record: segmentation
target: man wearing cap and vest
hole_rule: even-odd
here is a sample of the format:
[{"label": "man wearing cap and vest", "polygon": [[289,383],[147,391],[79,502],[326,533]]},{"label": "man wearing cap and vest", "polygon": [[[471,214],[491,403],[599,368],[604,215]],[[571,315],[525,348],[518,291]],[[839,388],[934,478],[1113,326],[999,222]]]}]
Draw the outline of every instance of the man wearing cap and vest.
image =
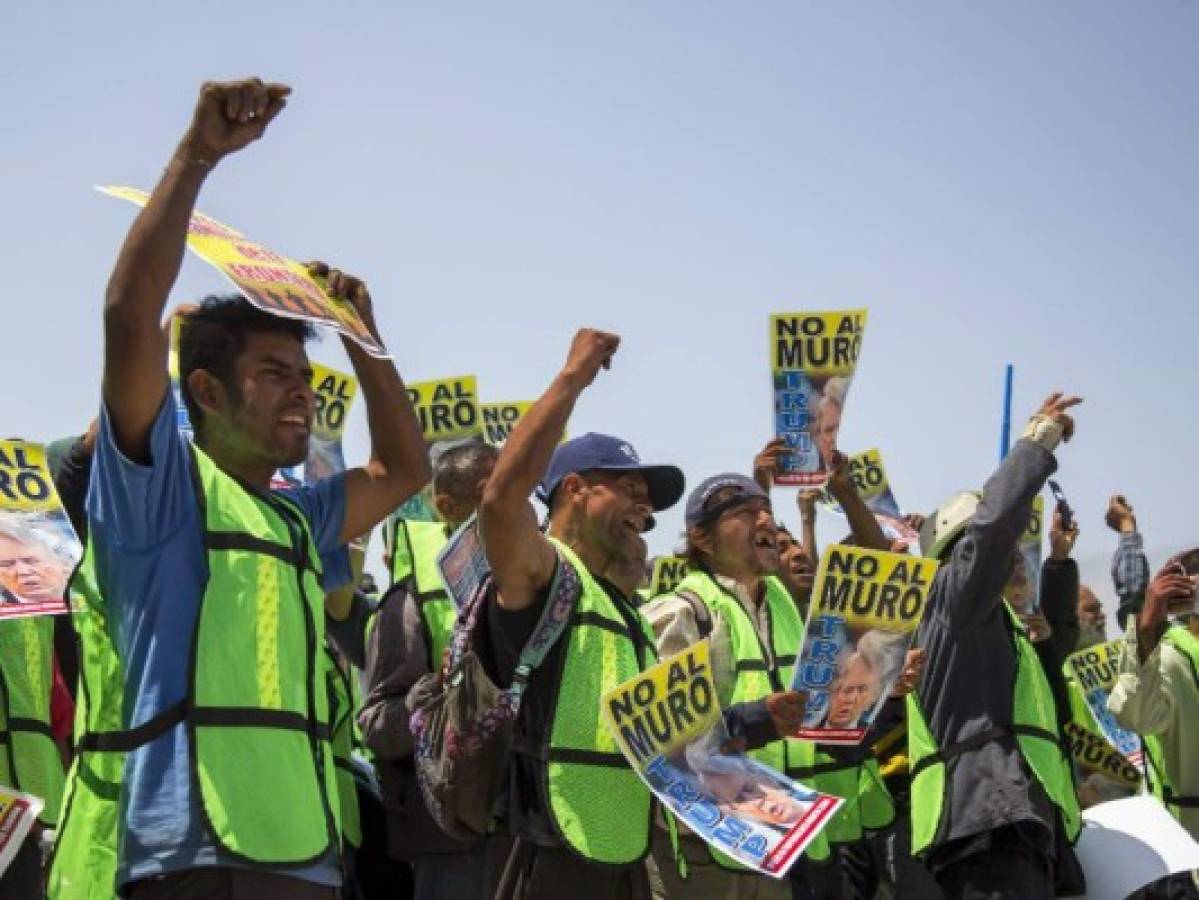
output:
[{"label": "man wearing cap and vest", "polygon": [[437,457],[433,466],[434,507],[443,521],[432,523],[395,519],[389,542],[393,583],[379,605],[367,644],[366,676],[367,693],[359,719],[365,743],[376,755],[388,825],[388,846],[391,857],[412,863],[416,900],[490,898],[493,885],[488,863],[495,851],[492,840],[471,845],[444,835],[424,805],[412,761],[413,744],[406,698],[411,688],[426,674],[439,670],[453,631],[456,607],[447,593],[437,566],[437,557],[450,535],[475,512],[499,452],[490,445],[475,441],[450,447]]},{"label": "man wearing cap and vest", "polygon": [[[673,655],[704,639],[710,639],[714,680],[722,708],[745,704],[746,743],[754,747],[750,755],[781,772],[814,763],[813,744],[783,738],[802,715],[803,695],[790,690],[792,672],[804,633],[794,600],[776,575],[779,567],[776,530],[768,496],[753,480],[736,472],[709,477],[691,492],[686,505],[688,576],[671,592],[652,599],[643,611],[654,629],[660,656]],[[770,879],[745,869],[689,832],[679,836],[677,850],[664,828],[655,829],[654,854],[666,897],[725,898],[789,898],[792,890],[787,879]],[[826,860],[830,852],[823,834],[810,845],[808,853]]]},{"label": "man wearing cap and vest", "polygon": [[[1199,841],[1199,610],[1195,574],[1199,572],[1199,549],[1176,555],[1152,578],[1144,595],[1143,608],[1130,620],[1120,661],[1120,674],[1109,698],[1109,706],[1120,725],[1141,734],[1144,748],[1146,779],[1151,790],[1195,839]],[[1152,896],[1199,897],[1199,888],[1191,873],[1171,877],[1176,893],[1160,893]]]},{"label": "man wearing cap and vest", "polygon": [[[424,443],[404,385],[391,361],[370,357],[353,342],[343,341],[366,400],[372,451],[370,462],[309,487],[270,490],[272,474],[306,458],[315,404],[305,347],[310,325],[262,313],[241,297],[210,298],[183,318],[179,351],[182,394],[195,435],[194,445],[180,436],[167,371],[167,340],[158,323],[182,259],[190,214],[205,178],[223,157],[258,139],[285,104],[288,87],[252,80],[203,86],[191,124],[122,247],[107,291],[102,411],[87,505],[90,533],[88,552],[125,682],[121,730],[104,735],[105,746],[127,753],[121,785],[117,884],[131,898],[182,897],[334,898],[340,883],[338,796],[330,739],[329,703],[321,658],[325,633],[322,586],[335,587],[350,576],[343,546],[375,525],[429,477]],[[377,341],[368,292],[361,281],[315,263],[309,269],[338,301],[351,305]]]},{"label": "man wearing cap and vest", "polygon": [[1053,451],[1074,429],[1067,411],[1081,400],[1055,393],[1046,400],[1010,453],[987,482],[981,495],[959,494],[937,509],[920,529],[923,554],[942,560],[915,643],[927,652],[927,667],[916,691],[908,695],[909,760],[911,768],[912,852],[925,860],[946,897],[1047,898],[1062,893],[1083,893],[1082,875],[1071,848],[1080,830],[1080,813],[1052,693],[1037,654],[1022,625],[1002,596],[1021,534],[1027,526],[1034,499],[1056,467]]},{"label": "man wearing cap and vest", "polygon": [[[599,716],[601,696],[656,661],[652,633],[632,600],[646,553],[642,533],[651,526],[653,512],[672,506],[683,493],[684,477],[677,467],[643,464],[629,442],[608,435],[586,434],[557,447],[576,401],[602,368],[607,368],[620,340],[614,335],[584,328],[575,335],[564,367],[512,432],[500,454],[479,506],[479,524],[495,583],[478,636],[481,657],[497,684],[510,684],[521,651],[536,625],[548,596],[567,591],[577,598],[571,622],[540,667],[531,672],[513,737],[507,816],[508,831],[516,838],[496,896],[500,898],[626,898],[644,900],[650,896],[646,864],[653,808],[650,792],[619,751]],[[542,534],[528,497],[535,488],[549,509],[548,531]]]},{"label": "man wearing cap and vest", "polygon": [[[691,574],[671,593],[655,599],[646,609],[663,656],[675,653],[703,638],[711,638],[716,686],[724,705],[737,702],[778,703],[789,689],[796,657],[803,640],[803,624],[797,610],[804,597],[793,595],[779,575],[778,531],[763,482],[770,485],[782,442],[775,439],[755,459],[755,481],[735,472],[708,478],[688,498],[686,513],[686,550]],[[894,820],[894,810],[869,751],[835,757],[807,741],[787,740],[768,718],[763,724],[765,746],[750,752],[762,761],[818,789],[844,798],[848,801],[807,850],[805,863],[792,870],[796,889],[811,897],[840,896],[840,874],[829,845],[859,839],[865,828],[883,828]],[[676,878],[671,849],[659,835],[658,862],[668,894],[707,896],[790,896],[791,885],[761,880],[713,851],[692,835],[685,835],[679,845],[688,871],[686,879]],[[886,546],[881,530],[856,493],[841,464],[833,489],[845,499],[852,523],[859,525],[865,541]]]}]

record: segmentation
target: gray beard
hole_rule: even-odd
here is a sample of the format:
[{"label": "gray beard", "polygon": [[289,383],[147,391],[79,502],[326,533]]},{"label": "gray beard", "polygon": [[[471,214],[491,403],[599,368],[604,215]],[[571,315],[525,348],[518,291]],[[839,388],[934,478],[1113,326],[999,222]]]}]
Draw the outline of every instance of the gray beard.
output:
[{"label": "gray beard", "polygon": [[1080,650],[1087,649],[1096,645],[1106,642],[1106,634],[1093,626],[1082,626],[1075,650]]}]

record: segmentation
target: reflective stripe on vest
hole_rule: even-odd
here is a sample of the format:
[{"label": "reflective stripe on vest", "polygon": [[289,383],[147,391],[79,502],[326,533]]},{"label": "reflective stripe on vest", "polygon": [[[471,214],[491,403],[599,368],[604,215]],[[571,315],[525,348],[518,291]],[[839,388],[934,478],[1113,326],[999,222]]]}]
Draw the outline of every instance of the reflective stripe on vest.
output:
[{"label": "reflective stripe on vest", "polygon": [[[652,807],[649,790],[618,749],[602,719],[601,700],[604,694],[631,678],[655,661],[652,631],[638,612],[629,609],[642,633],[636,641],[622,612],[573,552],[558,540],[550,539],[562,559],[573,568],[581,582],[581,594],[568,633],[561,674],[557,680],[549,738],[545,789],[552,821],[566,846],[583,859],[596,863],[624,865],[641,860],[648,850]],[[568,577],[561,562],[556,577]],[[647,659],[639,658],[638,645],[645,648]]]},{"label": "reflective stripe on vest", "polygon": [[[1177,819],[1182,809],[1199,809],[1199,796],[1176,794],[1165,766],[1165,757],[1160,737],[1156,735],[1144,735],[1142,739],[1146,762],[1146,775],[1151,790],[1167,807]],[[1173,624],[1162,637],[1163,642],[1168,643],[1190,662],[1195,689],[1199,691],[1199,640],[1187,628]]]},{"label": "reflective stripe on vest", "polygon": [[62,759],[52,733],[50,721],[50,702],[53,679],[53,620],[46,616],[0,620],[0,766],[0,783],[41,798],[46,802],[38,821],[53,828],[59,819],[65,779]]},{"label": "reflective stripe on vest", "polygon": [[1017,663],[1016,677],[1013,686],[1012,723],[992,727],[944,748],[939,747],[921,707],[917,690],[907,696],[911,776],[912,854],[921,854],[939,841],[948,825],[945,803],[949,782],[948,767],[962,754],[1008,736],[1014,737],[1021,756],[1061,815],[1067,837],[1072,842],[1077,838],[1081,825],[1081,817],[1073,782],[1072,772],[1057,725],[1053,696],[1035,650],[1027,638],[1022,625],[1004,602],[1004,612]]},{"label": "reflective stripe on vest", "polygon": [[339,665],[335,656],[326,649],[325,655],[331,719],[331,744],[337,780],[342,836],[345,842],[355,848],[361,846],[362,838],[360,815],[353,765],[351,760],[354,746],[354,725],[357,711],[350,677]]},{"label": "reflective stripe on vest", "polygon": [[203,518],[208,577],[194,632],[189,692],[185,710],[191,761],[205,819],[219,846],[244,862],[265,865],[312,864],[340,843],[338,792],[329,736],[329,707],[322,660],[324,637],[323,593],[319,583],[319,560],[305,517],[283,497],[250,490],[220,470],[201,449],[192,445],[193,471]]},{"label": "reflective stripe on vest", "polygon": [[123,679],[120,663],[108,635],[104,606],[92,570],[94,556],[90,547],[72,580],[73,610],[71,619],[76,631],[80,661],[75,720],[76,754],[66,781],[62,814],[47,878],[48,900],[94,900],[115,897],[118,844],[118,812],[125,753],[97,750],[92,735],[120,732]]},{"label": "reflective stripe on vest", "polygon": [[[778,578],[768,577],[763,581],[770,647],[765,646],[752,619],[740,600],[708,573],[693,571],[674,589],[675,596],[686,593],[696,596],[715,614],[719,613],[729,632],[735,679],[731,694],[721,699],[723,705],[760,701],[769,694],[790,688],[797,653],[803,644],[803,625],[788,591]],[[748,754],[754,758],[800,781],[795,772],[809,769],[815,764],[814,745],[806,741],[787,739],[773,742]],[[804,855],[820,860],[827,858],[831,852],[823,830],[807,847]],[[725,869],[746,871],[728,856],[709,848],[712,858]]]},{"label": "reflective stripe on vest", "polygon": [[394,522],[390,544],[392,550],[391,571],[392,585],[404,583],[419,608],[430,654],[430,671],[438,671],[452,635],[457,608],[447,593],[436,562],[438,554],[448,542],[447,527],[441,523],[417,522],[396,517]]}]

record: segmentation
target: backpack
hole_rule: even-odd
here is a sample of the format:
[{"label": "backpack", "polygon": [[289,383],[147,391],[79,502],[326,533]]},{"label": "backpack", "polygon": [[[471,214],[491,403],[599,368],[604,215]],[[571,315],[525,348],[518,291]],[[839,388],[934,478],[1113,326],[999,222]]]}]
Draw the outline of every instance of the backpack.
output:
[{"label": "backpack", "polygon": [[489,573],[460,613],[444,670],[424,676],[409,692],[410,728],[414,743],[414,766],[421,792],[431,816],[448,836],[468,842],[488,836],[494,810],[503,795],[514,725],[530,674],[539,666],[572,619],[579,592],[578,576],[567,566],[563,566],[542,609],[538,624],[521,652],[510,688],[500,688],[491,681],[471,643],[494,583]]}]

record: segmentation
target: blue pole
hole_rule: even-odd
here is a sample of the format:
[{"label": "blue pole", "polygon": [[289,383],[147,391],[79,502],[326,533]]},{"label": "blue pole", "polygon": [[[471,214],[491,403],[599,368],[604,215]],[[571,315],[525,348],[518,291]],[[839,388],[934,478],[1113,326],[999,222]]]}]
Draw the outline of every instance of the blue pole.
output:
[{"label": "blue pole", "polygon": [[1010,448],[1011,413],[1013,378],[1013,368],[1012,364],[1006,364],[1005,383],[999,453],[1000,461],[1006,458]]}]

